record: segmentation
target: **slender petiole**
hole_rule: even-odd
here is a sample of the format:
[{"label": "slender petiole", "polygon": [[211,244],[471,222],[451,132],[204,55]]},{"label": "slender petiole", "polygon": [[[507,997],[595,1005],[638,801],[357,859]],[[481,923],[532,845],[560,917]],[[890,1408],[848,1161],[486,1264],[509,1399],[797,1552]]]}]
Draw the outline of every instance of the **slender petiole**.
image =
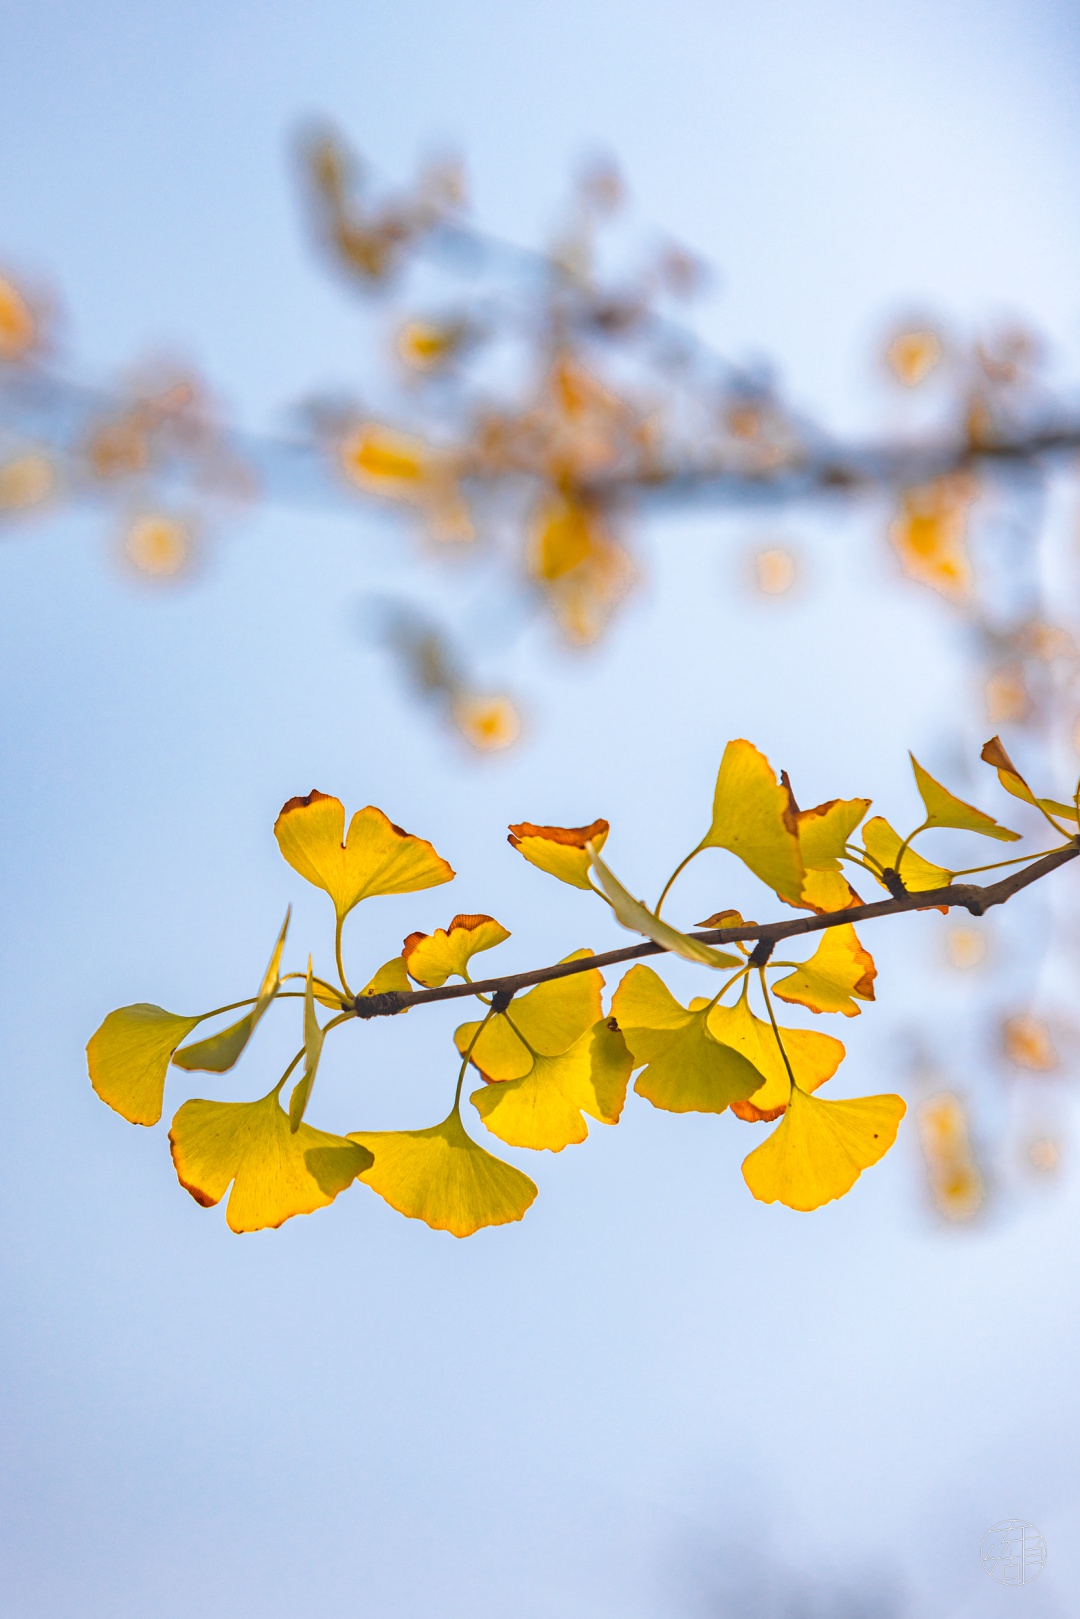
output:
[{"label": "slender petiole", "polygon": [[659,917],[664,903],[670,890],[681,873],[702,849],[700,845],[687,855],[677,866],[667,881],[656,905],[654,914]]},{"label": "slender petiole", "polygon": [[769,1018],[792,1089],[795,1085],[794,1076],[786,1050],[784,1046],[773,1010],[765,978],[764,969],[759,969],[759,974],[762,992]]},{"label": "slender petiole", "polygon": [[485,1017],[476,1029],[463,1057],[457,1081],[453,1107],[453,1111],[458,1111],[464,1078],[473,1050],[481,1032],[493,1015],[493,1011],[490,1008]]},{"label": "slender petiole", "polygon": [[336,923],[335,946],[336,960],[341,984],[347,999],[354,1001],[355,997],[349,986],[344,972],[342,950],[342,931],[344,918],[339,916]]},{"label": "slender petiole", "polygon": [[954,872],[954,876],[973,874],[1012,865],[1022,864],[1028,860],[1035,860],[1041,858],[1045,855],[1057,853],[1061,849],[1069,847],[1069,842],[1049,851],[1043,851],[1039,854],[1031,853],[998,862],[971,868],[962,868]]}]

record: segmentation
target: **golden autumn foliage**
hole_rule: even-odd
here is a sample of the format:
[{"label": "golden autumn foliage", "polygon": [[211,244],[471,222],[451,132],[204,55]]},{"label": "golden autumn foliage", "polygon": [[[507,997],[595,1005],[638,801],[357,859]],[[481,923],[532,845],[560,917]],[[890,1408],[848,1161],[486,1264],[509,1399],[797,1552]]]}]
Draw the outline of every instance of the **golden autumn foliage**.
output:
[{"label": "golden autumn foliage", "polygon": [[[403,1214],[460,1237],[521,1219],[538,1193],[533,1180],[474,1140],[461,1118],[462,1091],[470,1067],[482,1081],[467,1097],[488,1134],[514,1150],[559,1152],[588,1141],[590,1120],[615,1127],[624,1113],[631,1073],[636,1094],[669,1114],[731,1114],[739,1124],[775,1126],[744,1159],[743,1176],[755,1199],[807,1212],[843,1196],[891,1147],[906,1106],[897,1095],[823,1099],[817,1092],[838,1073],[845,1047],[829,1033],[777,1023],[772,996],[812,1013],[852,1017],[874,999],[875,967],[850,918],[864,913],[847,884],[845,867],[869,867],[892,896],[885,909],[904,909],[951,876],[913,851],[913,841],[927,830],[947,828],[1010,842],[1019,836],[912,764],[926,819],[902,839],[881,816],[866,820],[868,798],[837,799],[800,811],[788,781],[746,740],[724,749],[707,836],[677,865],[655,908],[633,898],[602,858],[608,821],[570,828],[515,823],[510,844],[543,873],[597,896],[610,919],[645,942],[607,955],[601,964],[665,952],[713,975],[711,993],[681,1002],[653,968],[637,962],[623,975],[605,1011],[603,973],[587,947],[538,972],[471,982],[470,963],[509,939],[509,930],[487,913],[462,913],[431,933],[416,930],[355,995],[345,979],[341,927],[355,906],[376,895],[414,893],[450,880],[454,872],[428,841],[405,832],[371,805],[346,821],[342,801],[316,791],[287,801],[274,828],[286,862],[334,901],[337,983],[307,967],[282,974],[288,915],[254,996],[188,1018],[144,1002],[109,1013],[86,1049],[93,1088],[121,1117],[148,1126],[160,1117],[167,1070],[222,1074],[240,1059],[260,1022],[283,996],[302,1001],[302,1044],[276,1085],[255,1101],[183,1101],[172,1122],[170,1141],[179,1183],[203,1206],[228,1198],[226,1221],[235,1232],[263,1229],[327,1205],[356,1182]],[[457,1074],[452,1107],[440,1123],[419,1129],[325,1131],[307,1123],[326,1038],[345,1023],[401,1013],[426,1000],[478,998],[482,1015],[455,1028]],[[761,927],[728,906],[708,919],[705,938],[664,921],[659,913],[675,879],[695,857],[712,847],[736,855],[783,904],[814,914]],[[966,1217],[981,1196],[981,1182],[956,1110],[921,1109],[919,1127],[938,1205],[952,1217]],[[1030,1016],[1005,1025],[1005,1048],[1014,1063],[1039,1072],[1058,1061],[1045,1026]],[[995,738],[983,752],[1008,789],[1057,825],[1070,806],[1034,795]],[[1080,849],[1072,838],[1005,882],[1004,897]],[[198,1024],[239,1011],[241,1017],[192,1043],[184,1043]],[[818,934],[794,961],[775,955],[778,942]]]}]

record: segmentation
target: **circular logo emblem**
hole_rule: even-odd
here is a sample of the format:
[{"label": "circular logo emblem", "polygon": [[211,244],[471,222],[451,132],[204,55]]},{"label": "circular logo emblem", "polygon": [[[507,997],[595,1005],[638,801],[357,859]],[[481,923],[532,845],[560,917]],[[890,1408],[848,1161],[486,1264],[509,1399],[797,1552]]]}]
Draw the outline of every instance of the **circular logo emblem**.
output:
[{"label": "circular logo emblem", "polygon": [[1030,1523],[1017,1518],[1010,1518],[994,1524],[984,1535],[980,1548],[980,1557],[984,1568],[989,1576],[1002,1585],[1017,1586],[1029,1583],[1036,1579],[1046,1565],[1048,1547],[1040,1530]]}]

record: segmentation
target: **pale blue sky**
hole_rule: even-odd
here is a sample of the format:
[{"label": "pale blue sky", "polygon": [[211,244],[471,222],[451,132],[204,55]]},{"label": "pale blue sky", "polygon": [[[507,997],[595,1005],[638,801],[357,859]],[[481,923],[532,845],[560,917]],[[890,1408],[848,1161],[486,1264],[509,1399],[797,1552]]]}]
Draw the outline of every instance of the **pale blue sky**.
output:
[{"label": "pale blue sky", "polygon": [[[356,595],[413,577],[408,537],[369,514],[275,511],[246,517],[193,586],[161,597],[119,577],[94,513],[19,529],[0,548],[3,757],[5,1128],[2,1139],[0,1605],[11,1619],[300,1619],[330,1611],[370,1619],[679,1619],[866,1612],[968,1619],[1018,1599],[985,1579],[975,1549],[990,1522],[1022,1515],[1046,1532],[1052,1561],[1022,1601],[1041,1618],[1070,1612],[1077,1579],[1077,1179],[1011,1203],[981,1230],[943,1235],[924,1211],[911,1132],[845,1202],[807,1217],[752,1202],[738,1172],[748,1137],[727,1120],[667,1117],[636,1101],[618,1128],[536,1166],[541,1196],[523,1224],[459,1243],[398,1217],[360,1188],[279,1232],[239,1240],[175,1185],[164,1135],[128,1128],[89,1092],[81,1048],[107,1009],[144,998],[184,1011],[246,993],[292,900],[294,966],[326,937],[324,907],[279,860],[270,827],[283,799],[317,785],[432,838],[460,872],[453,889],[372,904],[354,926],[355,961],[373,965],[456,910],[492,910],[513,929],[507,967],[620,941],[584,895],[555,891],[505,847],[507,821],[611,819],[619,872],[650,893],[701,829],[723,741],[745,733],[791,771],[802,801],[866,792],[902,820],[915,808],[903,750],[954,763],[982,725],[949,611],[899,581],[876,536],[883,515],[823,509],[769,520],[811,552],[810,589],[771,607],[737,589],[746,525],[707,513],[654,522],[639,538],[649,582],[598,656],[574,662],[532,632],[508,665],[536,708],[530,747],[474,767],[428,726],[352,631]],[[1075,361],[1080,349],[1076,11],[1065,3],[891,4],[516,3],[78,5],[8,0],[0,65],[0,257],[63,286],[72,346],[92,373],[159,346],[194,356],[249,425],[267,424],[310,386],[363,378],[370,326],[309,256],[287,167],[288,136],[304,116],[329,114],[393,177],[447,137],[468,154],[479,214],[501,233],[536,242],[554,217],[568,164],[600,145],[624,161],[641,223],[682,237],[723,271],[705,327],[732,354],[775,354],[797,400],[845,426],[882,412],[868,357],[882,317],[914,301],[968,324],[1002,311],[1028,312]],[[446,1111],[454,1015],[440,1010],[348,1032],[326,1065],[316,1124],[426,1125]],[[967,1003],[942,971],[940,918],[874,936],[881,1002],[850,1027],[843,1095],[904,1084],[907,1031],[929,995],[944,1052]],[[284,1011],[221,1093],[251,1096],[293,1046]],[[712,906],[719,862],[685,903]],[[173,1105],[205,1086],[173,1081]]]}]

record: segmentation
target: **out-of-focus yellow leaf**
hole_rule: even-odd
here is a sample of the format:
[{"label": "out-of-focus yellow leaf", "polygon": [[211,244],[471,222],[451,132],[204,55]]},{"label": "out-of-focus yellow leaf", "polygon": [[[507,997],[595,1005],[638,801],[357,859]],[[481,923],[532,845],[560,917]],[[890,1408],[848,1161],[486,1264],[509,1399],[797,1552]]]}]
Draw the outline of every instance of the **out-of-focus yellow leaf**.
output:
[{"label": "out-of-focus yellow leaf", "polygon": [[[734,1007],[714,1006],[708,1018],[708,1028],[714,1038],[740,1052],[765,1078],[765,1084],[749,1098],[731,1102],[731,1110],[747,1122],[769,1122],[782,1114],[788,1103],[791,1082],[771,1025],[750,1011],[747,984]],[[832,1036],[812,1030],[781,1027],[779,1031],[796,1083],[809,1094],[834,1075],[845,1055],[845,1046]],[[697,1001],[691,1003],[692,1011],[698,1007]]]},{"label": "out-of-focus yellow leaf", "polygon": [[886,350],[886,362],[895,378],[907,387],[915,387],[927,377],[937,366],[942,358],[943,346],[939,334],[930,328],[911,328],[899,332],[891,339]]},{"label": "out-of-focus yellow leaf", "polygon": [[52,463],[46,455],[38,451],[31,451],[0,464],[0,511],[14,511],[25,510],[40,504],[52,494],[57,482]]},{"label": "out-of-focus yellow leaf", "polygon": [[610,1125],[619,1122],[632,1063],[622,1034],[609,1021],[599,1020],[559,1057],[538,1056],[529,1072],[519,1079],[486,1084],[470,1096],[489,1131],[511,1146],[560,1151],[567,1145],[584,1141],[588,1132],[583,1113]]},{"label": "out-of-focus yellow leaf", "polygon": [[255,1004],[250,1012],[231,1026],[201,1041],[180,1049],[173,1055],[172,1064],[186,1070],[225,1072],[234,1065],[244,1050],[254,1029],[275,997],[280,986],[280,967],[291,911],[290,905],[259,989]]},{"label": "out-of-focus yellow leaf", "polygon": [[880,1160],[892,1145],[906,1105],[898,1095],[880,1095],[841,1101],[824,1101],[806,1094],[796,1085],[782,1121],[764,1143],[746,1157],[742,1174],[753,1196],[764,1203],[780,1202],[794,1210],[811,1211],[849,1192],[862,1171]]},{"label": "out-of-focus yellow leaf", "polygon": [[[470,1059],[488,1081],[518,1079],[528,1073],[536,1056],[560,1056],[602,1017],[601,991],[605,979],[596,969],[546,981],[513,999],[505,1012],[495,1014],[487,1021],[473,1045]],[[464,1055],[481,1025],[472,1021],[457,1028],[454,1038],[459,1052]],[[585,959],[594,953],[584,948],[563,959],[567,962]]]},{"label": "out-of-focus yellow leaf", "polygon": [[273,828],[284,858],[307,880],[328,892],[341,919],[362,899],[375,895],[417,891],[451,880],[456,873],[428,842],[405,832],[371,805],[353,814],[346,839],[344,809],[340,800],[314,790],[308,795],[287,800]]},{"label": "out-of-focus yellow leaf", "polygon": [[394,346],[399,358],[408,368],[422,372],[430,372],[438,369],[457,353],[467,333],[467,327],[463,321],[436,321],[413,319],[404,323],[397,332]]},{"label": "out-of-focus yellow leaf", "polygon": [[971,1141],[966,1108],[959,1097],[952,1093],[944,1092],[925,1099],[916,1110],[916,1122],[926,1164],[930,1195],[939,1213],[951,1221],[962,1222],[973,1218],[985,1201],[985,1183],[976,1161]]},{"label": "out-of-focus yellow leaf", "polygon": [[161,1115],[166,1073],[175,1050],[202,1018],[178,1016],[150,1003],[137,1003],[110,1013],[86,1046],[91,1084],[101,1099],[130,1122],[149,1126],[157,1123]]},{"label": "out-of-focus yellow leaf", "polygon": [[374,1163],[359,1178],[401,1213],[463,1238],[483,1227],[520,1220],[537,1195],[536,1185],[523,1173],[479,1147],[466,1133],[456,1107],[442,1123],[424,1130],[391,1132],[351,1132],[349,1137],[374,1153]]},{"label": "out-of-focus yellow leaf", "polygon": [[29,304],[17,287],[9,280],[0,278],[0,360],[9,362],[21,359],[32,350],[38,340],[38,326]]},{"label": "out-of-focus yellow leaf", "polygon": [[126,560],[138,571],[148,576],[160,578],[174,577],[184,572],[191,564],[194,552],[194,535],[189,523],[162,513],[145,513],[135,518],[129,525],[124,537],[123,550]]},{"label": "out-of-focus yellow leaf", "polygon": [[342,442],[339,452],[342,469],[351,481],[373,493],[392,496],[415,490],[430,476],[432,453],[423,441],[372,422],[365,422],[358,425]]},{"label": "out-of-focus yellow leaf", "polygon": [[[946,887],[952,882],[953,873],[927,860],[908,846],[903,852],[900,873],[904,886],[909,892],[917,893]],[[896,870],[896,862],[900,855],[902,841],[890,824],[881,817],[874,817],[863,827],[863,840],[866,853],[884,869]]]},{"label": "out-of-focus yellow leaf", "polygon": [[529,567],[533,577],[545,581],[557,580],[578,567],[589,557],[595,543],[594,528],[600,519],[598,513],[580,500],[556,492],[546,496],[535,514],[530,531]]},{"label": "out-of-focus yellow leaf", "polygon": [[753,559],[755,577],[758,589],[764,594],[771,596],[782,595],[792,588],[797,578],[796,558],[790,550],[780,547],[768,547],[757,552]]},{"label": "out-of-focus yellow leaf", "polygon": [[909,754],[919,791],[925,805],[927,824],[931,826],[970,830],[1001,841],[1017,841],[1021,835],[1002,826],[992,817],[956,797],[939,783]]},{"label": "out-of-focus yellow leaf", "polygon": [[694,1111],[720,1113],[734,1101],[754,1095],[765,1083],[766,1077],[747,1056],[712,1036],[706,1007],[696,1011],[683,1008],[656,973],[639,963],[625,975],[614,996],[612,1008],[636,1067],[647,1064],[635,1083],[635,1090],[658,1108],[678,1113]]},{"label": "out-of-focus yellow leaf", "polygon": [[1012,762],[999,738],[995,736],[986,743],[981,751],[981,758],[996,768],[1001,785],[1012,795],[1050,815],[1060,816],[1077,821],[1078,815],[1076,804],[1066,804],[1046,798],[1036,797],[1025,780]]},{"label": "out-of-focus yellow leaf", "polygon": [[984,699],[987,720],[993,724],[1024,724],[1031,716],[1033,706],[1024,665],[1021,661],[1011,661],[991,671],[984,684]]},{"label": "out-of-focus yellow leaf", "polygon": [[840,1012],[849,1017],[858,1015],[860,1011],[855,999],[870,1001],[874,999],[873,981],[877,973],[872,958],[861,945],[851,924],[841,924],[827,930],[814,955],[793,973],[775,983],[774,991],[781,999],[806,1006],[814,1012]]},{"label": "out-of-focus yellow leaf", "polygon": [[468,977],[468,964],[474,954],[495,947],[510,937],[510,932],[492,917],[482,914],[459,914],[453,918],[448,929],[438,929],[431,935],[415,931],[405,940],[402,955],[409,976],[426,988],[439,988],[452,976]]},{"label": "out-of-focus yellow leaf", "polygon": [[592,886],[588,879],[590,860],[586,845],[591,844],[598,850],[604,846],[609,830],[609,822],[600,819],[588,826],[569,828],[535,825],[531,823],[510,824],[508,842],[531,863],[546,872],[575,887],[590,890]]},{"label": "out-of-focus yellow leaf", "polygon": [[969,600],[973,584],[973,575],[967,548],[967,532],[970,513],[978,488],[971,476],[951,475],[904,492],[899,512],[888,532],[906,574],[961,605]]},{"label": "out-of-focus yellow leaf", "polygon": [[741,958],[726,954],[666,924],[641,902],[634,899],[600,858],[595,845],[590,843],[588,847],[593,869],[619,923],[629,930],[643,935],[685,959],[717,969],[742,965]]},{"label": "out-of-focus yellow leaf", "polygon": [[311,956],[309,962],[306,985],[304,1011],[304,1068],[302,1076],[292,1091],[288,1113],[291,1132],[295,1133],[302,1122],[311,1094],[321,1056],[324,1039],[324,1030],[320,1027],[315,1010],[315,1002]]},{"label": "out-of-focus yellow leaf", "polygon": [[1049,1028],[1045,1021],[1029,1014],[1007,1018],[1002,1025],[1002,1039],[1005,1052],[1010,1061],[1022,1068],[1035,1072],[1050,1072],[1058,1066],[1058,1055],[1055,1049]]},{"label": "out-of-focus yellow leaf", "polygon": [[805,879],[805,867],[800,851],[797,820],[787,788],[779,783],[767,759],[750,742],[740,739],[727,743],[716,782],[712,825],[699,847],[724,847],[741,858],[750,870],[785,900],[798,904]]},{"label": "out-of-focus yellow leaf", "polygon": [[451,700],[450,715],[457,732],[478,752],[500,751],[513,746],[521,734],[522,722],[520,713],[511,699],[503,694],[486,695],[470,692],[457,692]]},{"label": "out-of-focus yellow leaf", "polygon": [[327,1205],[372,1163],[370,1151],[350,1139],[317,1130],[303,1123],[294,1132],[278,1099],[279,1086],[252,1104],[193,1100],[182,1105],[169,1131],[173,1160],[180,1183],[203,1206],[217,1205],[232,1182],[226,1215],[228,1226],[237,1233],[279,1226],[287,1219]]}]

